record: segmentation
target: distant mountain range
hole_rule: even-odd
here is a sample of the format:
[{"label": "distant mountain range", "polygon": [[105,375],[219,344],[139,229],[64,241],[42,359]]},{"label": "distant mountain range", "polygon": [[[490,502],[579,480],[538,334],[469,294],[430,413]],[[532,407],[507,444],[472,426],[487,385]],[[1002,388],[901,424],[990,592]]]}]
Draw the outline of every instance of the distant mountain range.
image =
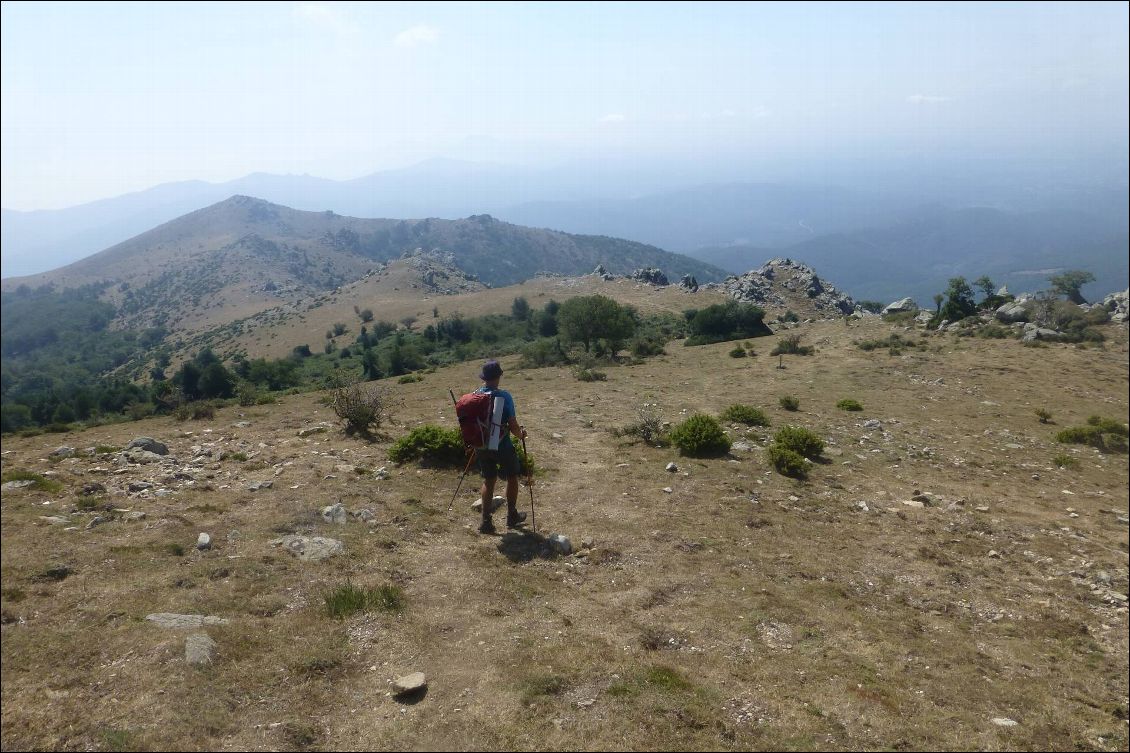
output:
[{"label": "distant mountain range", "polygon": [[725,272],[706,263],[640,243],[601,236],[587,236],[521,227],[482,214],[460,220],[357,219],[332,212],[304,212],[251,197],[236,196],[166,223],[94,255],[50,272],[2,281],[5,292],[24,284],[34,288],[49,283],[61,288],[108,284],[102,296],[122,311],[129,326],[167,325],[181,329],[201,329],[287,303],[294,304],[358,280],[382,263],[417,249],[448,254],[459,268],[494,286],[521,282],[542,272],[576,275],[589,273],[600,263],[612,273],[626,274],[637,268],[655,266],[672,275],[693,274],[702,282],[723,279]]}]

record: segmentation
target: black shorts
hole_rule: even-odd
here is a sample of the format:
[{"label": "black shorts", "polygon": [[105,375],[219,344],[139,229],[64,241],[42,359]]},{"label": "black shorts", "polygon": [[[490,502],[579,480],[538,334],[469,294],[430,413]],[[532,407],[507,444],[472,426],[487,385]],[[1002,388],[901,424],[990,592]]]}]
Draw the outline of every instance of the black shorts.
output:
[{"label": "black shorts", "polygon": [[520,476],[522,472],[522,465],[513,443],[508,443],[502,445],[495,451],[480,449],[476,451],[477,458],[480,475],[484,478],[488,479],[500,476],[508,478],[512,476]]}]

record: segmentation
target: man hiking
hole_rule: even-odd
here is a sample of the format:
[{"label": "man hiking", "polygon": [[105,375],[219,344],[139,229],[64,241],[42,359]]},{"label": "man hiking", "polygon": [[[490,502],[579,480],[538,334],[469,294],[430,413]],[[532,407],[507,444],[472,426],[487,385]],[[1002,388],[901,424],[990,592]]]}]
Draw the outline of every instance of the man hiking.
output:
[{"label": "man hiking", "polygon": [[493,524],[491,508],[496,480],[500,474],[506,477],[507,527],[514,528],[522,524],[526,517],[526,513],[517,511],[518,478],[522,471],[521,462],[509,435],[513,433],[524,439],[527,435],[526,430],[517,423],[514,400],[508,391],[498,389],[503,370],[497,360],[487,360],[482,367],[479,376],[484,384],[475,392],[488,394],[503,401],[503,405],[500,423],[505,434],[499,439],[496,451],[485,448],[477,450],[478,467],[483,480],[481,491],[482,511],[482,520],[479,533],[492,534],[496,532]]}]

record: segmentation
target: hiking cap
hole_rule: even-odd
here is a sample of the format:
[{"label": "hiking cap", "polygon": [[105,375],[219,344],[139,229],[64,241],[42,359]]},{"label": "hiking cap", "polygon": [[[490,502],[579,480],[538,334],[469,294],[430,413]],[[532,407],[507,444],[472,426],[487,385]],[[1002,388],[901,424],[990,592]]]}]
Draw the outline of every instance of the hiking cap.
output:
[{"label": "hiking cap", "polygon": [[502,367],[497,361],[492,359],[485,362],[480,371],[479,378],[485,381],[493,381],[501,377],[503,373]]}]

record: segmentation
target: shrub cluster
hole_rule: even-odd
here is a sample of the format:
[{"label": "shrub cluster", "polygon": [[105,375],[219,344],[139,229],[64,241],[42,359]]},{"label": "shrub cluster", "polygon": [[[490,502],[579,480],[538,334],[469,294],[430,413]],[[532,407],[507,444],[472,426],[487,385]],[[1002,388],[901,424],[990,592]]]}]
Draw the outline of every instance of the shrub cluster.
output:
[{"label": "shrub cluster", "polygon": [[731,441],[715,418],[705,414],[694,414],[671,431],[671,440],[683,455],[695,457],[711,457],[723,455],[728,452],[731,446]]},{"label": "shrub cluster", "polygon": [[776,432],[773,444],[767,449],[767,457],[777,470],[784,475],[799,478],[806,478],[808,465],[805,459],[815,460],[823,452],[824,442],[810,430],[797,426],[784,426]]},{"label": "shrub cluster", "polygon": [[736,404],[728,407],[722,413],[720,418],[724,421],[734,423],[741,423],[753,426],[761,426],[766,427],[770,425],[770,421],[761,409],[752,406],[741,404]]},{"label": "shrub cluster", "polygon": [[345,430],[348,435],[358,434],[364,437],[371,437],[373,429],[380,427],[383,422],[389,419],[391,413],[393,400],[388,390],[382,387],[365,387],[357,383],[347,383],[335,387],[331,394],[331,406],[335,413],[345,424]]},{"label": "shrub cluster", "polygon": [[838,400],[836,407],[842,410],[855,412],[863,410],[863,405],[856,400],[849,398]]},{"label": "shrub cluster", "polygon": [[669,441],[668,432],[664,429],[661,417],[649,406],[645,405],[637,410],[638,420],[621,428],[615,428],[611,430],[613,435],[618,437],[629,436],[637,437],[643,440],[646,444],[659,447],[666,446]]},{"label": "shrub cluster", "polygon": [[1127,446],[1128,429],[1126,424],[1116,420],[1093,415],[1089,417],[1086,426],[1067,428],[1057,433],[1055,438],[1059,443],[1082,444],[1089,445],[1098,449],[1102,452],[1127,452]]},{"label": "shrub cluster", "polygon": [[770,354],[775,356],[784,354],[795,355],[812,355],[816,349],[812,346],[802,346],[800,343],[801,339],[801,335],[789,335],[779,340]]},{"label": "shrub cluster", "polygon": [[779,398],[779,403],[782,408],[789,411],[799,411],[800,400],[794,396],[786,395]]},{"label": "shrub cluster", "polygon": [[458,466],[464,463],[466,457],[462,436],[457,429],[446,429],[433,425],[426,425],[413,429],[408,435],[397,440],[389,450],[389,459],[402,463],[417,460],[423,464],[437,467]]}]

